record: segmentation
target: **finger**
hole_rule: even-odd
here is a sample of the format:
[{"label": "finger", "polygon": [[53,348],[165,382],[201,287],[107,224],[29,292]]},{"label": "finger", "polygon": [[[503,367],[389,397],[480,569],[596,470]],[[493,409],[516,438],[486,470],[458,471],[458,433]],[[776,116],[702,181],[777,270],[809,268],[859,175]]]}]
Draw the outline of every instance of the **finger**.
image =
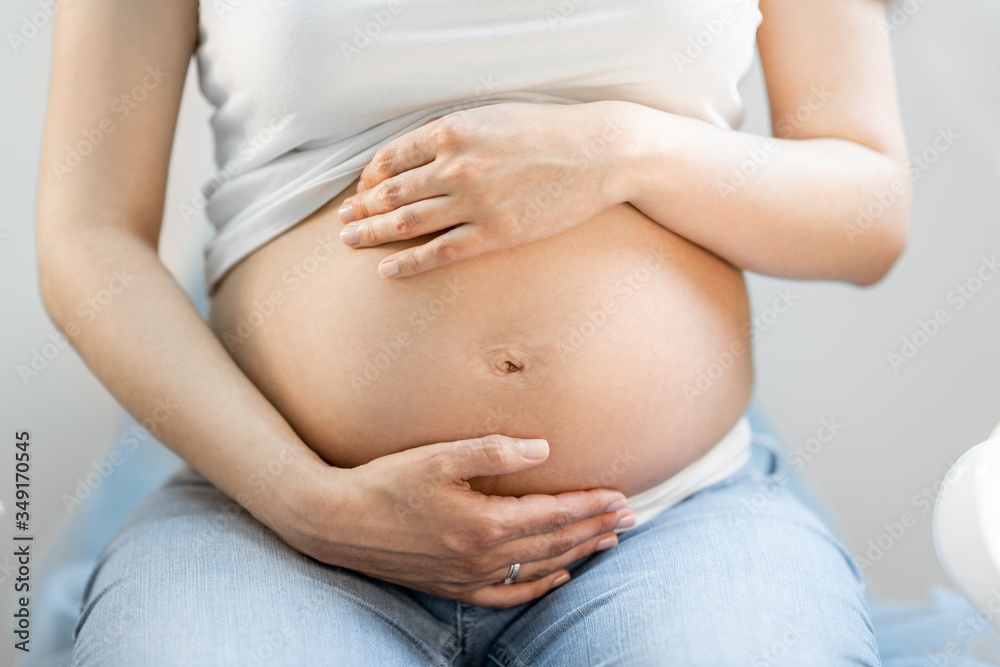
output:
[{"label": "finger", "polygon": [[430,122],[382,146],[362,171],[360,178],[363,189],[367,191],[387,179],[430,162],[436,157],[437,145],[433,138],[437,123]]},{"label": "finger", "polygon": [[[564,568],[576,561],[599,551],[610,549],[618,543],[618,536],[613,532],[606,532],[595,536],[556,557],[526,562],[520,560],[521,564],[516,582],[527,582],[543,578],[553,572]],[[509,565],[492,572],[488,578],[501,581],[508,575]]]},{"label": "finger", "polygon": [[634,524],[635,513],[630,509],[626,508],[587,518],[574,523],[558,531],[512,540],[501,547],[503,562],[537,563],[562,557],[601,536],[612,532],[617,528],[623,528]]},{"label": "finger", "polygon": [[[535,560],[557,555],[551,551],[546,551],[538,547],[546,539],[551,540],[553,535],[559,538],[563,537],[562,531],[570,528],[580,531],[575,542],[566,544],[564,551],[594,535],[611,530],[616,524],[607,514],[627,510],[626,497],[619,491],[611,489],[566,492],[556,495],[532,494],[519,497],[505,496],[490,496],[485,499],[486,509],[493,521],[505,527],[512,542],[519,539],[534,539],[534,542],[515,545],[525,551],[514,553],[525,560]],[[598,521],[578,524],[592,518]]]},{"label": "finger", "polygon": [[453,229],[429,241],[384,258],[380,263],[378,269],[381,276],[388,278],[398,278],[417,275],[448,264],[490,251],[474,226],[469,224],[461,224]]},{"label": "finger", "polygon": [[451,197],[440,196],[407,205],[388,213],[374,216],[346,226],[341,232],[340,237],[343,242],[353,247],[370,247],[401,240],[414,238],[445,229],[462,222],[451,203]]},{"label": "finger", "polygon": [[[428,445],[407,450],[412,455],[420,458],[424,467],[430,469],[430,475],[446,482],[460,482],[476,477],[509,474],[537,466],[548,457],[548,442],[542,439],[519,439],[497,434],[493,434],[478,438]],[[516,498],[495,496],[499,502],[517,500]]]},{"label": "finger", "polygon": [[446,194],[439,180],[434,177],[435,171],[427,165],[392,177],[364,191],[346,198],[338,209],[338,214],[342,222],[348,223],[396,210],[408,204]]},{"label": "finger", "polygon": [[507,608],[528,602],[544,595],[559,585],[563,585],[570,580],[569,572],[565,570],[557,570],[549,575],[536,580],[505,585],[501,583],[484,587],[464,596],[462,601],[479,606],[503,608]]}]

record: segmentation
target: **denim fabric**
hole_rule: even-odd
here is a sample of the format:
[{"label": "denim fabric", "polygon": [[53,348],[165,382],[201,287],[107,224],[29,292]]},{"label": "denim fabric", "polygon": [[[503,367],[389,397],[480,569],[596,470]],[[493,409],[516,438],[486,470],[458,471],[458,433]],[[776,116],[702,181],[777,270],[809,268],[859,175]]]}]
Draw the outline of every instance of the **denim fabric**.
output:
[{"label": "denim fabric", "polygon": [[711,665],[879,665],[879,660],[859,575],[847,553],[818,518],[793,493],[770,442],[756,440],[754,461],[726,480],[700,492],[644,524],[621,534],[619,546],[574,562],[570,582],[537,600],[506,610],[477,607],[431,596],[318,562],[294,551],[199,475],[185,468],[141,505],[101,553],[85,589],[83,610],[77,625],[74,664],[89,667],[179,665],[454,665],[458,666]]}]

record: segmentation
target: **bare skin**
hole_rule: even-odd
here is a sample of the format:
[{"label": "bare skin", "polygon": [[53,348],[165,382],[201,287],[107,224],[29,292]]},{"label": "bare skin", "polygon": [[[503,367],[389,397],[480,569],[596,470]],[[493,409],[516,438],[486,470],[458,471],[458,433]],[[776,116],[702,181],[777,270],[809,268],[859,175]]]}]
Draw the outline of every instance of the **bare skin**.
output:
[{"label": "bare skin", "polygon": [[[494,434],[484,424],[464,434],[435,426],[422,433],[443,432],[439,444],[359,439],[329,431],[328,450],[317,436],[317,452],[292,427],[294,408],[277,409],[246,374],[257,375],[267,394],[279,396],[292,385],[270,381],[248,356],[244,372],[200,317],[156,256],[168,161],[183,79],[197,37],[197,2],[76,0],[56,16],[52,77],[37,208],[37,228],[42,295],[49,312],[99,378],[135,418],[146,419],[167,397],[180,405],[156,432],[159,439],[291,545],[314,558],[440,596],[486,606],[510,606],[538,597],[569,577],[564,566],[613,540],[613,528],[630,513],[613,507],[624,495],[613,488],[497,497],[477,493],[468,480],[522,477],[525,489],[560,488],[589,479],[570,467],[563,443],[588,441],[571,430],[552,442],[553,479],[528,475],[549,456],[525,457],[516,439]],[[872,0],[852,0],[834,5],[818,0],[765,0],[759,42],[774,119],[778,122],[808,102],[811,86],[826,83],[837,95],[785,135],[773,165],[723,203],[709,187],[762,139],[639,108],[624,114],[631,129],[652,139],[610,158],[620,167],[595,198],[581,191],[572,229],[526,231],[525,238],[495,226],[485,210],[480,245],[435,255],[471,274],[499,261],[500,250],[529,255],[556,249],[573,237],[592,250],[615,221],[598,215],[613,206],[631,234],[663,237],[667,252],[690,259],[693,273],[661,287],[685,304],[698,271],[714,276],[725,291],[742,285],[733,266],[788,276],[835,278],[867,285],[884,275],[904,246],[910,199],[902,194],[878,224],[847,245],[842,225],[855,221],[856,209],[902,174],[904,154],[887,43],[875,26],[883,7]],[[56,172],[67,148],[107,114],[110,101],[148,76],[147,65],[169,73],[144,102],[69,174]],[[383,248],[344,248],[371,277],[363,290],[385,290],[375,269],[391,254],[426,246],[434,229],[420,229],[418,237]],[[105,287],[113,272],[124,269],[136,277],[93,322],[69,330],[78,304]],[[701,335],[729,340],[728,327],[743,316],[741,298],[726,298],[725,307],[713,300],[697,306],[721,321]],[[302,235],[341,225],[333,208],[292,233]],[[719,400],[737,414],[745,386],[720,384]],[[446,261],[425,262],[424,288],[445,278]],[[525,563],[517,585],[499,585],[508,564]],[[728,419],[690,430],[708,442]],[[343,451],[345,465],[358,464],[367,450],[380,456],[352,469],[328,463]],[[246,271],[268,280],[268,269],[251,256]],[[370,190],[389,172],[362,175]],[[541,291],[527,297],[540,310],[549,304]],[[414,261],[397,277],[417,281]],[[469,156],[489,149],[487,143],[464,146]],[[302,236],[272,243],[276,254]],[[456,188],[456,200],[483,193]],[[532,176],[530,163],[520,166],[521,181]],[[635,490],[652,481],[638,478]]]},{"label": "bare skin", "polygon": [[[750,317],[742,274],[716,256],[663,228],[628,204],[611,207],[565,233],[506,250],[480,255],[406,280],[386,281],[375,270],[383,256],[415,241],[354,250],[340,243],[336,212],[346,192],[305,221],[256,252],[227,275],[214,295],[209,322],[239,365],[315,451],[334,466],[353,467],[427,442],[448,441],[496,432],[518,437],[545,437],[551,448],[546,464],[517,473],[469,480],[473,489],[494,494],[554,493],[608,485],[631,496],[659,483],[702,454],[732,427],[747,406],[752,383],[748,335],[741,330]],[[743,346],[724,374],[699,396],[684,396],[717,353],[735,344]]]}]

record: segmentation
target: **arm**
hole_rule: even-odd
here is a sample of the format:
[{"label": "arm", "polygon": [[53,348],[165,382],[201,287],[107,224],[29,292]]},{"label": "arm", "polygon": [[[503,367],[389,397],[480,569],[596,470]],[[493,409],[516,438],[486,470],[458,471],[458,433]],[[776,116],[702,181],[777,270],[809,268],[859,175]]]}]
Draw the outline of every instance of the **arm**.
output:
[{"label": "arm", "polygon": [[341,214],[347,226],[342,236],[348,245],[367,247],[456,227],[427,242],[385,257],[379,267],[385,277],[399,278],[417,274],[460,259],[558,234],[614,204],[628,202],[656,221],[741,268],[784,277],[841,279],[865,285],[881,279],[902,252],[909,231],[910,185],[888,42],[877,25],[885,9],[879,0],[761,0],[764,21],[757,35],[777,139],[720,129],[705,122],[625,102],[609,101],[575,105],[496,104],[452,113],[385,145],[363,171],[358,193],[347,200]]},{"label": "arm", "polygon": [[[298,440],[288,425],[233,363],[156,255],[169,155],[186,70],[196,39],[197,2],[160,3],[148,1],[84,2],[67,5],[56,17],[49,104],[43,145],[36,214],[41,294],[48,312],[103,383],[137,420],[156,419],[158,438],[232,497],[237,498],[264,521],[269,499],[247,485],[249,476],[281,458],[312,470],[321,460]],[[122,286],[99,315],[83,317],[85,301],[106,289],[117,273]],[[120,100],[137,86],[144,86],[149,95],[132,108]],[[94,147],[77,162],[66,155],[83,140]]]},{"label": "arm", "polygon": [[628,137],[613,188],[615,200],[628,201],[659,223],[712,251],[738,267],[776,276],[845,280],[864,285],[876,282],[889,270],[906,245],[910,209],[910,185],[906,166],[906,150],[897,105],[888,39],[877,26],[885,7],[878,0],[851,0],[835,3],[818,0],[761,0],[763,20],[758,36],[776,139],[718,129],[705,123],[633,105],[622,112],[630,117]]},{"label": "arm", "polygon": [[[551,590],[572,560],[594,552],[628,510],[605,511],[623,495],[611,490],[583,491],[556,496],[492,497],[472,492],[462,480],[478,476],[509,473],[543,463],[548,449],[523,456],[518,441],[500,436],[414,448],[347,471],[329,466],[305,445],[282,417],[233,362],[157,257],[168,161],[186,69],[197,38],[197,1],[78,0],[62,8],[56,17],[53,62],[36,214],[41,293],[49,314],[112,394],[139,420],[155,419],[157,438],[294,547],[314,558],[432,593],[485,605],[505,606],[524,602]],[[107,289],[114,279],[114,298],[95,316],[84,315],[87,300]],[[499,585],[510,562],[527,564],[517,585]],[[114,101],[141,85],[148,93],[143,101],[121,106]],[[79,161],[66,159],[67,149],[86,139],[93,145]],[[408,499],[419,490],[422,504],[413,508]]]}]

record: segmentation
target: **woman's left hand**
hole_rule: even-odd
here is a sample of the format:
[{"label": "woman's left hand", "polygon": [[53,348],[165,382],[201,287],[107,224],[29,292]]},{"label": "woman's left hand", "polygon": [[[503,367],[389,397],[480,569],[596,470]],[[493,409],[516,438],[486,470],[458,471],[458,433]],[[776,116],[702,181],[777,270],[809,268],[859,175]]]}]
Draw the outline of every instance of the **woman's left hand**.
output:
[{"label": "woman's left hand", "polygon": [[350,223],[341,233],[342,240],[353,247],[369,247],[448,230],[428,241],[383,258],[378,269],[384,277],[409,277],[461,259],[549,237],[574,227],[617,201],[611,181],[615,165],[625,147],[625,115],[621,106],[613,102],[571,104],[498,103],[454,112],[432,121],[383,146],[362,173],[357,194],[347,198],[339,210],[342,221]]}]

